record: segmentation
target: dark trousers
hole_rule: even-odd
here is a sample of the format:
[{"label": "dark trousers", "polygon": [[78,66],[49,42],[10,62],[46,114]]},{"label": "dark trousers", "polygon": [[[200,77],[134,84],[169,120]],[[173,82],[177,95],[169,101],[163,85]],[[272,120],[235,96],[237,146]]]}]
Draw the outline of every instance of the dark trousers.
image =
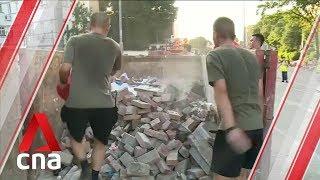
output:
[{"label": "dark trousers", "polygon": [[288,75],[287,71],[282,71],[282,82],[288,82]]}]

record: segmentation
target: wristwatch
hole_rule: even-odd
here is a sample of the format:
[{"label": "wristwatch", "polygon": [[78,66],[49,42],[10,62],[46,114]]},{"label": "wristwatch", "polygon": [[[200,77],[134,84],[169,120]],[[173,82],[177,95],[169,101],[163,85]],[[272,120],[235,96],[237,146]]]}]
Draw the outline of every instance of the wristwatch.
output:
[{"label": "wristwatch", "polygon": [[225,130],[226,135],[227,134],[231,131],[238,128],[237,126],[233,126]]}]

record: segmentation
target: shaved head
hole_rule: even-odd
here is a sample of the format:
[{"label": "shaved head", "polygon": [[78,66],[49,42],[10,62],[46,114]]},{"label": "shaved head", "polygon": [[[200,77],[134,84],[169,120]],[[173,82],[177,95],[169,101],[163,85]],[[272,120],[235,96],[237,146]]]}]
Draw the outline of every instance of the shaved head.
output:
[{"label": "shaved head", "polygon": [[232,20],[226,17],[220,17],[214,22],[213,29],[217,35],[221,38],[234,40],[235,38],[235,29],[234,24]]},{"label": "shaved head", "polygon": [[90,21],[90,25],[91,27],[108,28],[110,25],[110,17],[104,12],[99,12],[95,13],[91,16]]}]

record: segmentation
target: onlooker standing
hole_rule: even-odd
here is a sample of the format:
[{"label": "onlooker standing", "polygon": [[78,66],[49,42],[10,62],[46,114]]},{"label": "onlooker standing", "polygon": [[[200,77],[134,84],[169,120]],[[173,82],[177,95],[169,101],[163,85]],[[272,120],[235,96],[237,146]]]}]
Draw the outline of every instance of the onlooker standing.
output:
[{"label": "onlooker standing", "polygon": [[217,105],[219,113],[222,123],[219,130],[216,135],[213,152],[212,168],[215,174],[215,180],[234,178],[238,177],[241,173],[240,179],[247,179],[249,172],[253,165],[263,142],[262,98],[262,84],[260,67],[254,54],[247,50],[234,46],[235,32],[233,21],[225,17],[220,17],[215,22],[213,28],[213,38],[216,48],[207,55],[207,69],[209,82],[214,88],[215,101]]},{"label": "onlooker standing", "polygon": [[288,83],[288,63],[285,61],[283,61],[280,66],[280,70],[282,74],[282,82],[284,82]]},{"label": "onlooker standing", "polygon": [[255,33],[257,34],[253,34],[251,39],[250,40],[250,49],[258,50],[262,49],[262,45],[264,44],[265,39],[263,35],[259,33]]},{"label": "onlooker standing", "polygon": [[110,17],[105,13],[102,12],[98,13],[94,13],[91,18],[90,23],[91,32],[76,36],[70,38],[65,48],[64,61],[60,69],[60,83],[66,86],[70,70],[72,69],[70,92],[65,104],[61,111],[61,119],[66,122],[71,135],[71,143],[74,154],[79,160],[81,165],[82,170],[80,179],[85,180],[90,179],[89,167],[86,155],[86,147],[82,142],[88,122],[93,130],[94,138],[94,143],[92,155],[92,180],[98,180],[99,171],[105,159],[106,145],[108,141],[108,136],[117,120],[117,110],[111,93],[110,76],[114,75],[121,66],[121,51],[118,43],[111,39],[106,37],[109,31],[110,25]]}]

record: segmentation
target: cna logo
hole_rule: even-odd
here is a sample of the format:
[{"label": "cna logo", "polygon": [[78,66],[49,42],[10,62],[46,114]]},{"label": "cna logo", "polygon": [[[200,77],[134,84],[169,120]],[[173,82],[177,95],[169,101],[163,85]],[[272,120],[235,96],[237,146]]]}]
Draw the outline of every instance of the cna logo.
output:
[{"label": "cna logo", "polygon": [[[33,116],[28,126],[24,135],[21,143],[19,146],[19,153],[20,153],[17,157],[17,165],[19,169],[23,170],[30,169],[30,165],[21,163],[24,158],[31,159],[31,169],[37,169],[37,163],[40,162],[40,168],[45,169],[47,164],[48,168],[52,170],[61,169],[61,159],[60,155],[56,153],[51,152],[61,151],[60,147],[56,139],[53,131],[49,123],[47,116],[43,113],[37,113],[33,115]],[[31,155],[26,152],[29,152],[34,139],[37,133],[39,127],[47,143],[47,145],[42,146],[36,149],[34,154]],[[47,163],[46,161],[46,157],[44,153],[48,154]]]}]

